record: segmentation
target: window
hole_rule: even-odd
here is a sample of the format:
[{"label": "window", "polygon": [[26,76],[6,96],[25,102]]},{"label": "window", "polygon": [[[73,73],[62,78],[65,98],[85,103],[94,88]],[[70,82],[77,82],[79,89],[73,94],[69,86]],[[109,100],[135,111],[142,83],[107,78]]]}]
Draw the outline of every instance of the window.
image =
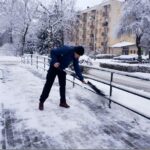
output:
[{"label": "window", "polygon": [[102,24],[104,26],[108,26],[108,22],[107,21]]}]

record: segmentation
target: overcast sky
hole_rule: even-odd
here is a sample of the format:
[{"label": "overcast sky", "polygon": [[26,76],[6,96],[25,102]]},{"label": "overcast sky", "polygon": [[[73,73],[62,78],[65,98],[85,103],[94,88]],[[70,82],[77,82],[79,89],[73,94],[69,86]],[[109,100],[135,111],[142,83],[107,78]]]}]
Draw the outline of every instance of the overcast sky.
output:
[{"label": "overcast sky", "polygon": [[[87,8],[87,6],[91,7],[95,5],[99,4],[103,1],[105,0],[76,0],[76,8],[82,10]],[[42,2],[46,4],[48,4],[53,0],[39,0]]]},{"label": "overcast sky", "polygon": [[77,0],[77,8],[84,9],[88,8],[86,7],[89,6],[90,7],[101,3],[103,0]]}]

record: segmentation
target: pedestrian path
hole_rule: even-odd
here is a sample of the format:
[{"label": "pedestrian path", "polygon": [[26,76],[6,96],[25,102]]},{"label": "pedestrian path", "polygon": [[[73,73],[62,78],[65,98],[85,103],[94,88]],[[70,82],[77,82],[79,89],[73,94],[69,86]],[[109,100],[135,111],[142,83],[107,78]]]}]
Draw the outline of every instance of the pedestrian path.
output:
[{"label": "pedestrian path", "polygon": [[16,64],[10,65],[0,64],[0,68],[3,68],[5,82],[0,81],[0,131],[0,149],[33,149],[37,148],[50,149],[97,149],[108,148],[110,149],[115,148],[119,149],[136,148],[142,149],[146,148],[150,148],[150,126],[149,128],[150,121],[124,109],[114,104],[112,105],[112,109],[108,109],[108,102],[102,97],[96,95],[78,86],[73,87],[71,83],[67,81],[67,100],[71,107],[70,109],[59,108],[59,88],[57,80],[55,82],[50,95],[45,104],[45,110],[42,112],[38,110],[38,100],[45,82],[45,75],[43,75],[39,72],[22,64]]}]

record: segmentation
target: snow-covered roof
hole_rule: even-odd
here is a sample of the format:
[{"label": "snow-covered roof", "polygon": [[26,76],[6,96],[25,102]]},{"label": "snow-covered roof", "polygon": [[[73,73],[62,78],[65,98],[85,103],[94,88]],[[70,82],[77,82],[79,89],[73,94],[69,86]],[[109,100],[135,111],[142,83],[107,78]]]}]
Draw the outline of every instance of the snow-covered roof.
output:
[{"label": "snow-covered roof", "polygon": [[[97,5],[90,7],[81,11],[81,13],[86,13],[90,11],[98,9],[99,7],[107,5],[111,3],[111,1],[109,0],[104,0],[102,1]],[[123,0],[117,0],[115,1],[124,2],[124,0]]]},{"label": "snow-covered roof", "polygon": [[79,12],[82,13],[86,13],[90,11],[95,10],[101,6],[101,3],[92,7],[90,7]]},{"label": "snow-covered roof", "polygon": [[132,46],[136,44],[134,43],[128,42],[126,41],[122,41],[124,42],[117,43],[109,47],[115,48],[119,48],[127,46]]}]

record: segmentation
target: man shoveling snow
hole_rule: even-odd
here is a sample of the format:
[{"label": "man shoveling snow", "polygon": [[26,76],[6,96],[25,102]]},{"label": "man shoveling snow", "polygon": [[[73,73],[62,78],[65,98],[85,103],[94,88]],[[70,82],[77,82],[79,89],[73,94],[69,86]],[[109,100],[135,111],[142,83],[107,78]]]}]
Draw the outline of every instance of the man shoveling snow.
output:
[{"label": "man shoveling snow", "polygon": [[56,76],[57,74],[59,82],[60,90],[60,107],[70,108],[68,107],[71,107],[67,104],[66,99],[66,72],[63,70],[68,67],[71,62],[73,62],[75,72],[79,79],[84,83],[85,83],[84,79],[81,73],[79,65],[79,61],[78,61],[81,55],[82,56],[84,53],[84,48],[81,46],[70,47],[68,46],[62,46],[64,47],[53,49],[52,48],[51,54],[51,58],[50,67],[47,74],[45,86],[44,85],[43,91],[40,98],[39,109],[40,110],[44,110],[44,103],[48,97],[52,86],[54,82]]}]

